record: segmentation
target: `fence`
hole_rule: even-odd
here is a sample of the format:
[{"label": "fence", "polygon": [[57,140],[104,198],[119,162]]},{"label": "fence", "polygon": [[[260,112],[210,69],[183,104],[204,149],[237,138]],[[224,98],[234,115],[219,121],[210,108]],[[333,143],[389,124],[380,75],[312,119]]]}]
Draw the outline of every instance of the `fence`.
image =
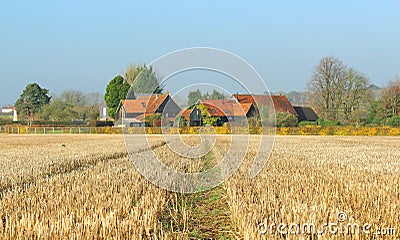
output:
[{"label": "fence", "polygon": [[[200,131],[200,127],[187,127],[183,128],[165,127],[148,127],[144,128],[140,127],[131,127],[123,129],[119,127],[39,127],[17,126],[5,126],[0,129],[0,133],[1,132],[8,134],[122,134],[124,130],[124,132],[130,134],[188,134],[198,134]],[[233,130],[234,134],[246,134],[250,132],[252,134],[261,134],[261,128],[250,128],[238,127]],[[214,131],[210,130],[204,130],[208,133],[226,134],[230,134],[232,131],[232,129],[228,127],[214,127]]]},{"label": "fence", "polygon": [[[143,128],[139,127],[132,127],[123,129],[114,127],[43,127],[11,126],[0,126],[0,133],[13,134],[122,134],[123,131],[130,134],[163,134],[198,134],[200,131],[200,127],[170,128],[150,127]],[[400,128],[390,127],[365,127],[343,126],[322,127],[320,126],[303,126],[299,127],[284,127],[273,129],[267,129],[268,131],[263,134],[290,135],[332,135],[355,136],[400,136]],[[245,128],[213,127],[216,134],[229,134],[233,132],[237,134],[262,134],[262,128],[258,127]]]},{"label": "fence", "polygon": [[10,134],[99,134],[118,133],[122,133],[122,129],[121,128],[119,132],[114,129],[114,131],[111,131],[111,128],[105,127],[24,127],[6,126],[2,126],[4,127],[0,127],[0,132]]}]

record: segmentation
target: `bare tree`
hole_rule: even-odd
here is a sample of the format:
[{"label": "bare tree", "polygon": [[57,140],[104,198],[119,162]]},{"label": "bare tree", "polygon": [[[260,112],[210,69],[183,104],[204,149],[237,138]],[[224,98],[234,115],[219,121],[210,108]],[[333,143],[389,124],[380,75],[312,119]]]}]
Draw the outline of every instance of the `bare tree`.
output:
[{"label": "bare tree", "polygon": [[390,82],[387,88],[383,89],[382,94],[382,99],[383,107],[385,108],[387,112],[386,111],[387,116],[391,117],[400,115],[400,79],[395,80],[397,81]]},{"label": "bare tree", "polygon": [[104,100],[104,94],[103,94],[99,92],[94,92],[86,94],[85,99],[86,97],[86,102],[88,106],[94,106],[98,107]]},{"label": "bare tree", "polygon": [[131,95],[138,94],[160,94],[163,90],[163,86],[160,86],[159,83],[160,76],[157,76],[156,72],[153,70],[152,66],[148,66],[144,65],[132,65],[128,67],[125,73],[124,81],[126,81],[132,88],[133,92],[128,93]]},{"label": "bare tree", "polygon": [[369,80],[364,75],[364,74],[350,67],[346,73],[346,79],[344,89],[343,87],[344,95],[342,105],[343,112],[344,118],[347,122],[360,122],[362,118],[367,118],[367,110],[369,103],[372,98],[371,92],[369,88]]},{"label": "bare tree", "polygon": [[128,84],[132,86],[133,83],[136,78],[143,69],[143,67],[139,65],[138,66],[134,65],[130,65],[126,70],[124,74],[124,79]]},{"label": "bare tree", "polygon": [[332,56],[328,56],[321,59],[319,63],[313,72],[312,78],[308,81],[307,87],[309,94],[310,99],[313,105],[317,110],[321,117],[332,120],[337,120],[339,116],[339,110],[342,102],[343,94],[343,88],[345,84],[346,74],[345,75],[346,67],[339,59]]},{"label": "bare tree", "polygon": [[86,101],[86,97],[84,93],[80,91],[76,90],[66,90],[62,92],[59,98],[64,102],[65,102],[74,106],[78,106],[79,107],[84,106],[87,104]]},{"label": "bare tree", "polygon": [[367,108],[371,95],[369,91],[369,80],[360,72],[353,68],[349,68],[338,59],[332,56],[327,56],[329,57],[322,58],[316,67],[310,80],[307,85],[309,96],[313,106],[317,109],[321,117],[331,120],[339,121],[342,120],[353,123],[358,122],[367,115]]}]

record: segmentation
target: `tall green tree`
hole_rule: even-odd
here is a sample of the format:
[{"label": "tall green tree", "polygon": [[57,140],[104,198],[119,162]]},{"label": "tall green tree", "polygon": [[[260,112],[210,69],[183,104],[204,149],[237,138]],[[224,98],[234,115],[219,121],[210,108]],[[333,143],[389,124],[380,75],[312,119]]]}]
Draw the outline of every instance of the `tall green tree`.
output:
[{"label": "tall green tree", "polygon": [[50,103],[51,97],[48,96],[49,90],[42,88],[36,83],[32,83],[27,85],[20,96],[20,98],[16,101],[15,106],[17,111],[23,119],[27,120],[29,125],[31,125],[37,114],[41,109],[44,106]]},{"label": "tall green tree", "polygon": [[226,99],[225,95],[224,94],[219,92],[214,89],[211,95],[210,94],[210,99],[215,100]]},{"label": "tall green tree", "polygon": [[226,99],[226,96],[222,93],[221,93],[214,89],[212,93],[210,95],[208,92],[202,95],[201,91],[198,89],[195,91],[190,91],[188,95],[188,106],[192,106],[197,103],[197,101],[202,99],[209,100],[215,100]]},{"label": "tall green tree", "polygon": [[198,88],[196,91],[192,91],[188,93],[188,105],[189,107],[195,105],[199,99],[200,100],[202,98],[202,94],[200,90]]},{"label": "tall green tree", "polygon": [[380,99],[376,100],[371,101],[366,120],[367,125],[368,124],[384,124],[387,116],[386,111],[382,103],[382,100]]},{"label": "tall green tree", "polygon": [[155,72],[154,72],[152,67],[151,66],[149,67],[145,65],[137,67],[135,68],[137,69],[128,71],[126,72],[131,74],[126,74],[126,80],[129,84],[132,81],[131,85],[134,92],[134,93],[141,94],[158,94],[162,93],[163,89],[163,88],[160,84]]},{"label": "tall green tree", "polygon": [[125,81],[123,77],[119,75],[110,81],[106,88],[105,99],[106,104],[108,108],[108,112],[109,116],[115,118],[117,108],[121,100],[126,99],[126,97],[129,91],[130,87],[130,85]]}]

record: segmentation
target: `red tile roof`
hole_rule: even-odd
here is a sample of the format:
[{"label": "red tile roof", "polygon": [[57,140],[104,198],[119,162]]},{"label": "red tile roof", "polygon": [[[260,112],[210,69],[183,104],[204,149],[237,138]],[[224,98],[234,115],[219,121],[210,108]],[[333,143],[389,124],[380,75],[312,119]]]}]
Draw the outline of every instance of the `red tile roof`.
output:
[{"label": "red tile roof", "polygon": [[177,116],[182,116],[188,121],[190,121],[190,114],[192,111],[192,109],[182,109],[178,114]]},{"label": "red tile roof", "polygon": [[234,96],[241,104],[244,103],[252,103],[259,108],[261,106],[270,106],[272,101],[276,112],[288,112],[296,116],[297,116],[297,113],[289,101],[286,96],[264,95],[260,95],[240,94],[233,94],[233,98]]},{"label": "red tile roof", "polygon": [[235,100],[201,100],[201,102],[207,109],[211,117],[212,116],[218,117],[231,116],[246,116],[252,105],[251,103],[241,104],[240,104]]},{"label": "red tile roof", "polygon": [[160,106],[168,98],[169,94],[156,94],[158,95],[145,96],[141,96],[136,99],[132,99],[122,100],[121,103],[127,113],[146,113],[150,114],[155,113]]},{"label": "red tile roof", "polygon": [[239,103],[245,113],[246,114],[247,114],[253,105],[252,103]]},{"label": "red tile roof", "polygon": [[150,116],[151,115],[153,114],[151,113],[145,113],[147,114],[142,114],[136,117],[137,120],[143,121],[145,118]]}]

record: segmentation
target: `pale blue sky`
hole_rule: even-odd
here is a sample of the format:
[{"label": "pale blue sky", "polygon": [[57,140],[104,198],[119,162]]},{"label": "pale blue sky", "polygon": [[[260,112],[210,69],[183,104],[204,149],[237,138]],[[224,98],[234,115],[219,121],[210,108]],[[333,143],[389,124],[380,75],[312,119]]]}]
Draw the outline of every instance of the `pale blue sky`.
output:
[{"label": "pale blue sky", "polygon": [[243,1],[153,1],[35,1],[21,0],[0,2],[0,82],[0,104],[14,103],[26,85],[31,82],[37,82],[42,86],[58,94],[67,89],[76,89],[85,92],[104,91],[108,81],[132,63],[148,63],[169,52],[190,47],[212,47],[227,50],[243,58],[255,67],[263,77],[271,91],[303,90],[313,68],[323,56],[334,55],[345,63],[365,73],[373,83],[382,86],[400,74],[400,0],[386,1],[319,1],[315,0],[293,1],[254,1],[250,3]]}]

